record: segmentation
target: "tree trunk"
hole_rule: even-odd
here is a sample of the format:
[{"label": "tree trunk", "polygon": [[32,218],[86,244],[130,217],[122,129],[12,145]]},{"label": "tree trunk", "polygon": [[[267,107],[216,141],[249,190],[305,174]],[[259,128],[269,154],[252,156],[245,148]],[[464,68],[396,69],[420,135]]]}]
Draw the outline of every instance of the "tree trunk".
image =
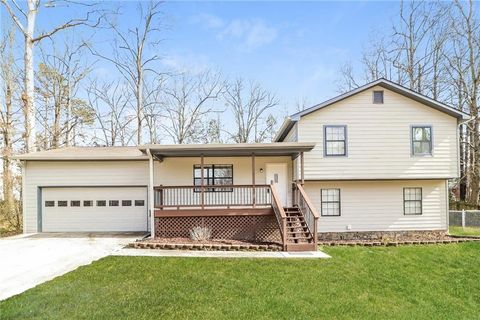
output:
[{"label": "tree trunk", "polygon": [[34,0],[29,0],[28,3],[29,10],[27,16],[27,29],[24,35],[25,39],[24,64],[24,92],[22,98],[24,105],[23,111],[25,119],[25,147],[27,152],[34,152],[36,149],[35,145],[36,137],[36,130],[35,126],[36,118],[36,114],[34,94],[34,64],[33,55],[34,43],[33,39],[37,12],[37,8]]}]

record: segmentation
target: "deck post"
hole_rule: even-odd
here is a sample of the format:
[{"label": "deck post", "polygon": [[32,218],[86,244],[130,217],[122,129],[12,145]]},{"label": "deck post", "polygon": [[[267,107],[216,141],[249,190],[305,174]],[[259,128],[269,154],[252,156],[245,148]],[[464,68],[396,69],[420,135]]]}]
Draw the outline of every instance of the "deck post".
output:
[{"label": "deck post", "polygon": [[302,152],[300,153],[301,169],[301,184],[303,187],[304,183],[304,152]]},{"label": "deck post", "polygon": [[149,173],[148,194],[148,205],[150,217],[150,224],[151,238],[155,238],[155,209],[154,188],[154,160],[152,155],[150,149],[147,149],[147,153],[149,157]]},{"label": "deck post", "polygon": [[255,153],[252,153],[252,190],[252,198],[253,206],[255,209],[256,205],[256,196],[255,179]]},{"label": "deck post", "polygon": [[201,162],[200,166],[201,170],[201,205],[202,211],[204,208],[204,155],[202,152],[201,157]]}]

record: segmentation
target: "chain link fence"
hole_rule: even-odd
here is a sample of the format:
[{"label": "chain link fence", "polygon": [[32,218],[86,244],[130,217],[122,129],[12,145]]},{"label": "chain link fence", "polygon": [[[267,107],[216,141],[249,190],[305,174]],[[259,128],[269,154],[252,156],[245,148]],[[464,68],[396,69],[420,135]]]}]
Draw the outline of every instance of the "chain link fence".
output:
[{"label": "chain link fence", "polygon": [[473,227],[480,227],[480,210],[463,210],[459,211],[450,211],[449,214],[449,224],[450,226]]}]

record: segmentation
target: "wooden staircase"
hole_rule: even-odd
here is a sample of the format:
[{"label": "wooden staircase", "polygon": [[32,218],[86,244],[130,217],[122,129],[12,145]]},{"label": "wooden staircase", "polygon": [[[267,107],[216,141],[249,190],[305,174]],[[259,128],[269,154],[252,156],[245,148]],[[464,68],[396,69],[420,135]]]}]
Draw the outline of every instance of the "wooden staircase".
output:
[{"label": "wooden staircase", "polygon": [[286,238],[285,251],[315,251],[317,250],[314,237],[310,231],[305,220],[305,218],[300,209],[296,206],[292,207],[284,207],[284,211],[286,216]]}]

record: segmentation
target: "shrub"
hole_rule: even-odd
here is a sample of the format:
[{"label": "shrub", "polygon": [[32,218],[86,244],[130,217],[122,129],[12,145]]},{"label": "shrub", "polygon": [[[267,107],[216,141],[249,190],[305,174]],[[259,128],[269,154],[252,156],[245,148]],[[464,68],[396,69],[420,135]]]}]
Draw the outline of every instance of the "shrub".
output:
[{"label": "shrub", "polygon": [[196,226],[190,230],[190,238],[195,241],[199,241],[208,240],[211,238],[211,234],[212,232],[211,228],[206,227]]}]

